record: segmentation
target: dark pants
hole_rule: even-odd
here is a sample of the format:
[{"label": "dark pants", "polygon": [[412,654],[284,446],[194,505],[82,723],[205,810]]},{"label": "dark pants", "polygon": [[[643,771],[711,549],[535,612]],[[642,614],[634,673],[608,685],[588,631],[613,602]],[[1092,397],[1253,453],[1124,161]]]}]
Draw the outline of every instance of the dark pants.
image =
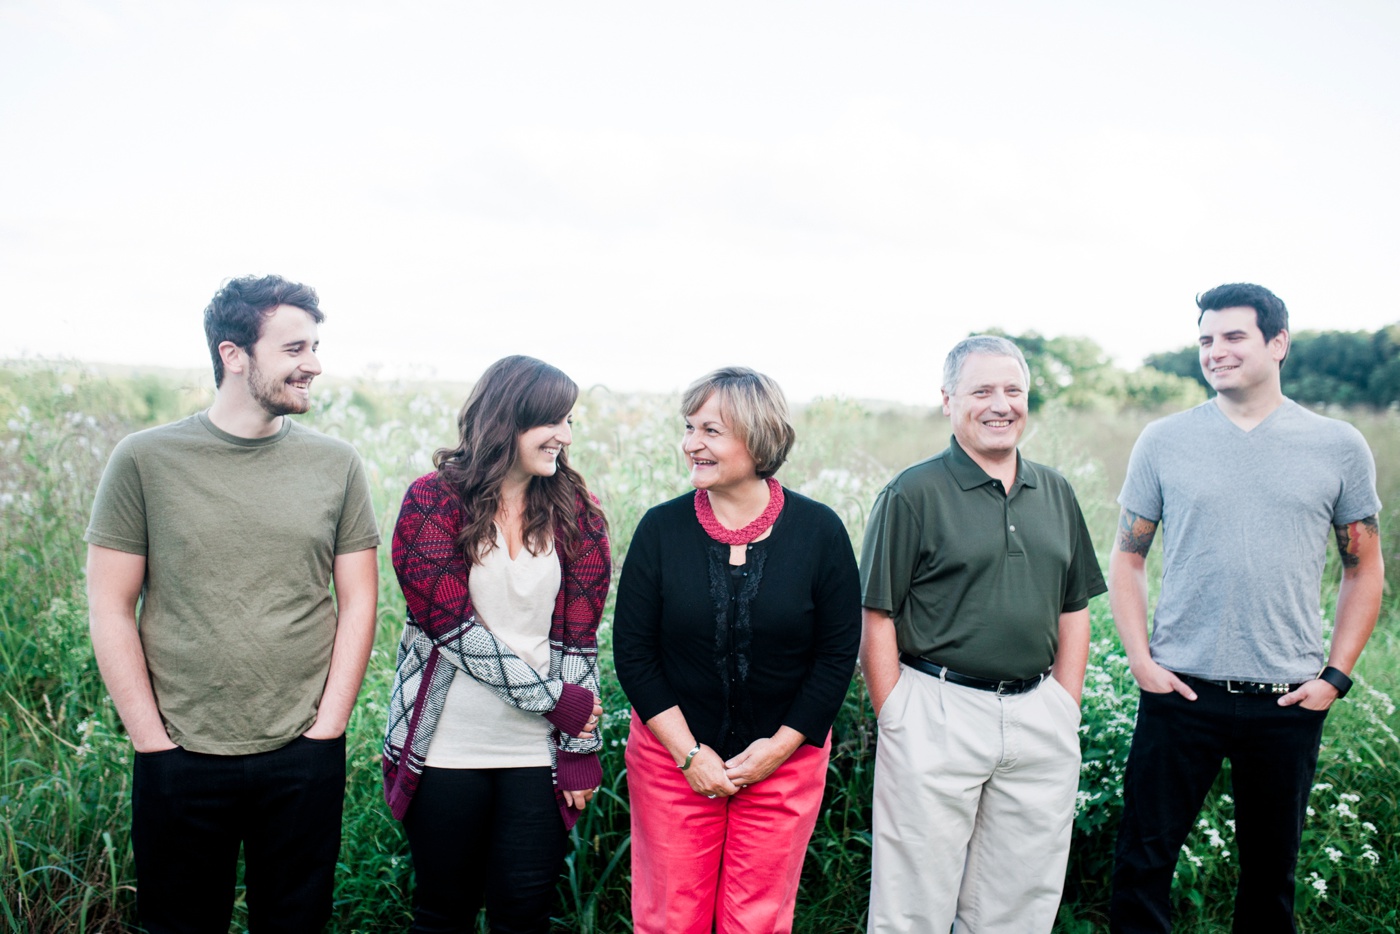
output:
[{"label": "dark pants", "polygon": [[248,755],[205,755],[180,748],[135,756],[132,799],[132,838],[138,883],[137,910],[139,922],[149,934],[226,934],[230,926],[240,844],[244,847],[246,899],[250,932],[319,932],[331,913],[335,863],[338,857],[345,782],[345,739],[313,740],[300,737],[278,750]]},{"label": "dark pants", "polygon": [[438,934],[474,932],[476,919],[484,901],[492,934],[548,934],[568,836],[556,801],[549,767],[496,769],[425,769],[403,823],[409,840],[416,876],[413,933]]},{"label": "dark pants", "polygon": [[1224,688],[1189,679],[1198,697],[1193,703],[1176,693],[1142,694],[1124,782],[1124,808],[1116,853],[1109,927],[1115,932],[1166,932],[1171,929],[1170,886],[1180,851],[1224,759],[1230,760],[1240,878],[1236,895],[1233,931],[1254,934],[1293,933],[1294,871],[1326,713],[1295,706],[1279,707],[1276,696],[1229,694]]}]

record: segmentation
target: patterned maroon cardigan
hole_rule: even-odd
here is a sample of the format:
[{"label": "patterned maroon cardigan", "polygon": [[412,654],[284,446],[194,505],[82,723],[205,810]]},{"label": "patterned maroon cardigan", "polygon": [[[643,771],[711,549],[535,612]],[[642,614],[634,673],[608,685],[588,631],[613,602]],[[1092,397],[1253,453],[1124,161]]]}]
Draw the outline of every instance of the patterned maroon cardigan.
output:
[{"label": "patterned maroon cardigan", "polygon": [[599,730],[591,740],[578,740],[599,690],[596,634],[611,580],[610,548],[602,519],[590,517],[579,501],[575,518],[580,534],[575,558],[565,561],[562,543],[556,534],[555,551],[561,558],[561,585],[551,623],[549,675],[544,678],[477,620],[468,589],[469,567],[456,541],[462,518],[458,501],[435,472],[417,479],[407,491],[393,535],[392,562],[407,604],[408,616],[399,648],[383,754],[385,795],[394,818],[403,819],[418,785],[431,739],[456,670],[462,669],[514,707],[540,714],[553,725],[549,744],[557,799],[566,826],[572,827],[580,812],[566,805],[561,791],[595,788],[601,781]]}]

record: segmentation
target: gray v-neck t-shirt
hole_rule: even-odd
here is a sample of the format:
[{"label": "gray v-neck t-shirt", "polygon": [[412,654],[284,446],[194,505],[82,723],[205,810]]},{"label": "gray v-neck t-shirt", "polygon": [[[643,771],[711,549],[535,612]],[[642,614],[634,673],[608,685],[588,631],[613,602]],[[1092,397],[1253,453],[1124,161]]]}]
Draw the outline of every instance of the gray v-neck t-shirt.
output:
[{"label": "gray v-neck t-shirt", "polygon": [[1313,678],[1325,662],[1319,590],[1333,528],[1377,514],[1381,506],[1375,487],[1375,461],[1362,435],[1348,423],[1318,415],[1288,400],[1249,432],[1238,427],[1211,401],[1152,423],[1144,430],[1133,450],[1119,504],[1142,518],[1158,522],[1164,550],[1162,588],[1153,619],[1151,657],[1169,670],[1207,678],[1294,682]]}]

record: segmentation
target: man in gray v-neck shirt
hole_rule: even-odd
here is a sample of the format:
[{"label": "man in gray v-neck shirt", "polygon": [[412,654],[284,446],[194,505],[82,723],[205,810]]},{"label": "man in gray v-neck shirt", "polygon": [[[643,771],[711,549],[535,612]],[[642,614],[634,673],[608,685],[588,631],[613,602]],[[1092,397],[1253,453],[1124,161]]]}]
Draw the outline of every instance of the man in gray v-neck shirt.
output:
[{"label": "man in gray v-neck shirt", "polygon": [[[1178,854],[1224,758],[1231,761],[1241,873],[1235,906],[1235,930],[1293,931],[1294,870],[1326,709],[1350,687],[1349,674],[1376,622],[1383,579],[1374,460],[1361,434],[1347,423],[1313,414],[1282,395],[1280,371],[1289,343],[1286,306],[1269,291],[1254,284],[1218,286],[1199,297],[1200,364],[1217,396],[1204,404],[1148,425],[1134,447],[1122,493],[1120,529],[1110,562],[1109,591],[1115,622],[1142,696],[1124,784],[1124,810],[1117,849],[1110,923],[1112,931],[1170,931],[1169,892]],[[1325,653],[1319,594],[1329,528],[1335,531],[1344,566],[1330,651]],[[1165,547],[1161,591],[1148,641],[1146,557],[1160,523]]]}]

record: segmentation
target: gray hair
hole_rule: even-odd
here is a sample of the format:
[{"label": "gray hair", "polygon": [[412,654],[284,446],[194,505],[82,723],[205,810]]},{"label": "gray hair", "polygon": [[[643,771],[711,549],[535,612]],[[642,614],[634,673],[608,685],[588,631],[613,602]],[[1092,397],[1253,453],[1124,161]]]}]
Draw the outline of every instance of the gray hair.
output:
[{"label": "gray hair", "polygon": [[1011,357],[1018,362],[1026,382],[1026,390],[1030,389],[1030,377],[1028,365],[1022,352],[1015,343],[1004,337],[989,335],[973,335],[962,340],[951,350],[945,359],[943,371],[943,390],[951,395],[956,393],[964,361],[970,355],[979,354]]}]

